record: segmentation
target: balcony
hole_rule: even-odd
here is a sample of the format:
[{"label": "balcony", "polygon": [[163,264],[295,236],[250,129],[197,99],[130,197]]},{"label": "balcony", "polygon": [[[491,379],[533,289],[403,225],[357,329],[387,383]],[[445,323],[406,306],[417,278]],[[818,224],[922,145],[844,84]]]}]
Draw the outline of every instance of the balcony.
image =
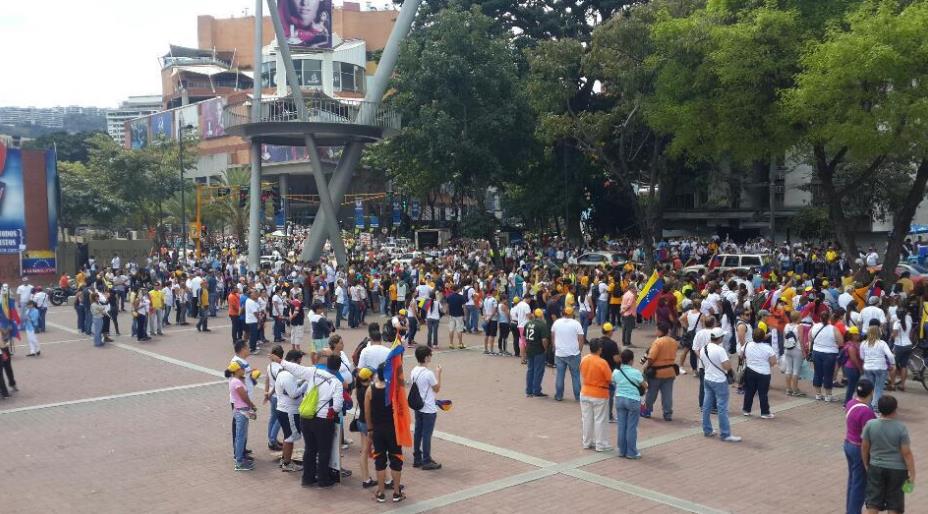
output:
[{"label": "balcony", "polygon": [[353,141],[373,142],[393,135],[401,128],[401,116],[392,108],[366,101],[354,100],[340,100],[324,97],[306,98],[308,120],[301,120],[293,98],[279,98],[262,100],[260,118],[256,121],[252,120],[250,103],[226,106],[223,111],[223,125],[228,133],[248,138],[266,144],[301,146],[305,145],[305,136],[311,134],[315,136],[317,144],[323,146],[337,146]]}]

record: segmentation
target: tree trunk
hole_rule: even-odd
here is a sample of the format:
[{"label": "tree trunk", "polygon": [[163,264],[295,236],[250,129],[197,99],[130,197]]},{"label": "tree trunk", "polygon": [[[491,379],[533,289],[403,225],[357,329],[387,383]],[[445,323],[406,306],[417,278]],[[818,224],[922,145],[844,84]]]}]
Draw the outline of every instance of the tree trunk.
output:
[{"label": "tree trunk", "polygon": [[918,206],[925,197],[928,180],[928,158],[920,163],[913,182],[901,207],[893,213],[893,228],[889,238],[886,253],[884,257],[882,270],[880,275],[887,287],[896,282],[895,269],[898,263],[903,243],[908,232]]},{"label": "tree trunk", "polygon": [[834,181],[834,172],[843,155],[843,150],[829,162],[826,157],[824,145],[816,144],[813,148],[815,172],[820,182],[823,196],[822,200],[826,205],[829,217],[838,240],[845,252],[849,263],[854,269],[858,269],[857,259],[859,254],[855,235],[845,215],[842,202],[844,198],[839,198],[837,192]]}]

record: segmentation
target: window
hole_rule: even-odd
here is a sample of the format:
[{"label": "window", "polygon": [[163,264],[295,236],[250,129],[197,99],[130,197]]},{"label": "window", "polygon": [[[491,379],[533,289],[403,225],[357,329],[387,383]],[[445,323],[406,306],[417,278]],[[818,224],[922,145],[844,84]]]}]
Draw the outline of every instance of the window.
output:
[{"label": "window", "polygon": [[276,62],[272,62],[261,63],[261,87],[264,88],[276,87],[277,83],[276,70]]},{"label": "window", "polygon": [[364,68],[347,63],[337,62],[333,62],[333,90],[338,91],[364,92],[365,74]]},{"label": "window", "polygon": [[761,261],[760,257],[756,256],[742,256],[741,265],[743,267],[761,267]]},{"label": "window", "polygon": [[297,71],[298,77],[300,77],[300,84],[303,86],[322,86],[321,67],[321,61],[312,59],[305,59],[300,61],[302,69]]},{"label": "window", "polygon": [[729,255],[731,256],[726,256],[723,262],[722,266],[727,267],[735,267],[739,266],[739,259],[737,255]]}]

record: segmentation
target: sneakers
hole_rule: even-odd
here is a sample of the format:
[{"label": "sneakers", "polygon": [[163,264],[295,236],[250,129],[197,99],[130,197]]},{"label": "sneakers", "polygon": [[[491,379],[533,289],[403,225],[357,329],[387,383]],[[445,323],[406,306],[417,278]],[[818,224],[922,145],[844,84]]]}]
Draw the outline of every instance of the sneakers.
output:
[{"label": "sneakers", "polygon": [[406,499],[406,495],[402,491],[398,493],[393,493],[392,498],[392,502],[396,503],[400,502]]},{"label": "sneakers", "polygon": [[704,437],[708,438],[715,437],[717,434],[718,433],[714,431],[710,431],[712,432],[704,433]]},{"label": "sneakers", "polygon": [[752,416],[751,412],[746,411],[742,411],[742,415],[746,417],[748,417]]},{"label": "sneakers", "polygon": [[741,442],[742,438],[739,436],[730,435],[726,437],[721,439],[723,442],[736,443]]},{"label": "sneakers", "polygon": [[760,417],[760,418],[765,419],[774,419],[775,417],[773,413],[768,413],[770,414],[762,414]]},{"label": "sneakers", "polygon": [[273,442],[269,442],[268,445],[268,449],[272,451],[282,451],[283,447],[282,446],[279,442],[275,441]]},{"label": "sneakers", "polygon": [[824,402],[829,403],[834,402],[835,400],[832,395],[826,395],[823,400]]},{"label": "sneakers", "polygon": [[819,394],[816,394],[815,396],[815,400],[820,401],[822,401],[824,399],[823,395]]},{"label": "sneakers", "polygon": [[367,479],[361,483],[362,488],[367,489],[371,487],[373,487],[377,485],[377,481],[371,478]]},{"label": "sneakers", "polygon": [[379,503],[384,503],[386,502],[386,498],[385,493],[381,492],[375,494],[375,500]]},{"label": "sneakers", "polygon": [[300,472],[303,470],[303,466],[296,464],[292,462],[285,464],[281,464],[280,468],[282,472]]},{"label": "sneakers", "polygon": [[234,467],[234,471],[251,471],[255,469],[254,461],[247,461],[247,460],[241,463],[236,463]]},{"label": "sneakers", "polygon": [[422,471],[423,470],[427,470],[425,471],[434,470],[438,470],[442,468],[441,464],[434,461],[430,461],[425,463],[421,466]]}]

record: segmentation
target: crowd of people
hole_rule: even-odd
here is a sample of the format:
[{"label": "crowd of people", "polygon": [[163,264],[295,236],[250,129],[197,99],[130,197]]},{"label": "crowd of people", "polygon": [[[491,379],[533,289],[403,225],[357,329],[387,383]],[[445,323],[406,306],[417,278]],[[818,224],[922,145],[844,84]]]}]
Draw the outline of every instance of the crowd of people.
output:
[{"label": "crowd of people", "polygon": [[[162,334],[164,326],[196,320],[196,330],[209,332],[209,317],[229,315],[234,356],[228,367],[235,470],[254,469],[247,443],[248,424],[257,409],[253,395],[262,373],[251,368],[247,357],[267,350],[272,363],[263,375],[264,398],[271,408],[267,437],[269,449],[282,452],[281,471],[302,471],[302,485],[327,487],[350,473],[339,461],[346,430],[360,432],[362,485],[374,488],[377,501],[386,501],[386,489],[392,488],[392,501],[402,501],[402,427],[397,424],[398,410],[414,407],[414,466],[429,470],[441,469],[429,450],[437,412],[446,404],[434,397],[441,389],[441,368],[430,368],[432,352],[441,346],[440,321],[445,320],[448,350],[465,349],[463,333],[480,334],[486,356],[513,357],[525,367],[525,397],[543,399],[542,382],[547,367],[555,371],[553,400],[564,401],[567,373],[581,414],[582,447],[613,452],[608,425],[615,422],[618,456],[633,460],[643,457],[637,446],[638,419],[654,417],[659,395],[661,419],[673,423],[675,377],[691,373],[699,380],[698,397],[704,436],[734,443],[742,440],[731,432],[727,403],[739,395],[743,416],[753,416],[756,398],[762,420],[775,418],[768,398],[774,367],[786,376],[786,395],[854,407],[864,400],[871,414],[887,411],[888,391],[905,392],[907,361],[924,343],[928,286],[905,273],[892,283],[884,283],[874,272],[879,257],[874,248],[852,259],[834,244],[774,246],[757,239],[740,245],[717,239],[662,242],[653,249],[655,269],[643,269],[644,251],[632,241],[610,241],[598,246],[628,258],[612,265],[588,266],[576,260],[591,247],[574,247],[561,240],[530,240],[500,248],[468,240],[404,263],[375,248],[354,248],[352,263],[342,269],[327,261],[309,266],[286,260],[270,269],[248,270],[244,258],[228,247],[213,248],[205,259],[180,258],[166,250],[142,263],[123,263],[114,255],[107,267],[90,259],[73,280],[77,326],[101,347],[119,333],[119,314],[129,311],[132,335],[142,343]],[[18,289],[15,305],[37,333],[42,331],[47,299],[37,287],[27,295]],[[721,270],[717,256],[726,252],[770,255],[762,267]],[[397,374],[389,359],[405,347],[414,350],[418,366],[407,375]],[[338,331],[343,325],[368,328],[368,336],[349,354]],[[658,334],[646,348],[636,348],[632,335],[644,324]],[[860,474],[849,453],[849,503],[852,485],[859,490]],[[887,488],[899,474],[884,473],[870,481]],[[294,458],[293,446],[302,437],[307,440],[303,461]],[[416,393],[397,397],[397,384]],[[373,455],[376,478],[370,474],[368,456]],[[31,355],[40,355],[39,344],[30,342]],[[61,287],[72,286],[71,277],[61,276]],[[292,255],[295,251],[284,246],[277,255]],[[812,381],[803,392],[800,381]]]}]

